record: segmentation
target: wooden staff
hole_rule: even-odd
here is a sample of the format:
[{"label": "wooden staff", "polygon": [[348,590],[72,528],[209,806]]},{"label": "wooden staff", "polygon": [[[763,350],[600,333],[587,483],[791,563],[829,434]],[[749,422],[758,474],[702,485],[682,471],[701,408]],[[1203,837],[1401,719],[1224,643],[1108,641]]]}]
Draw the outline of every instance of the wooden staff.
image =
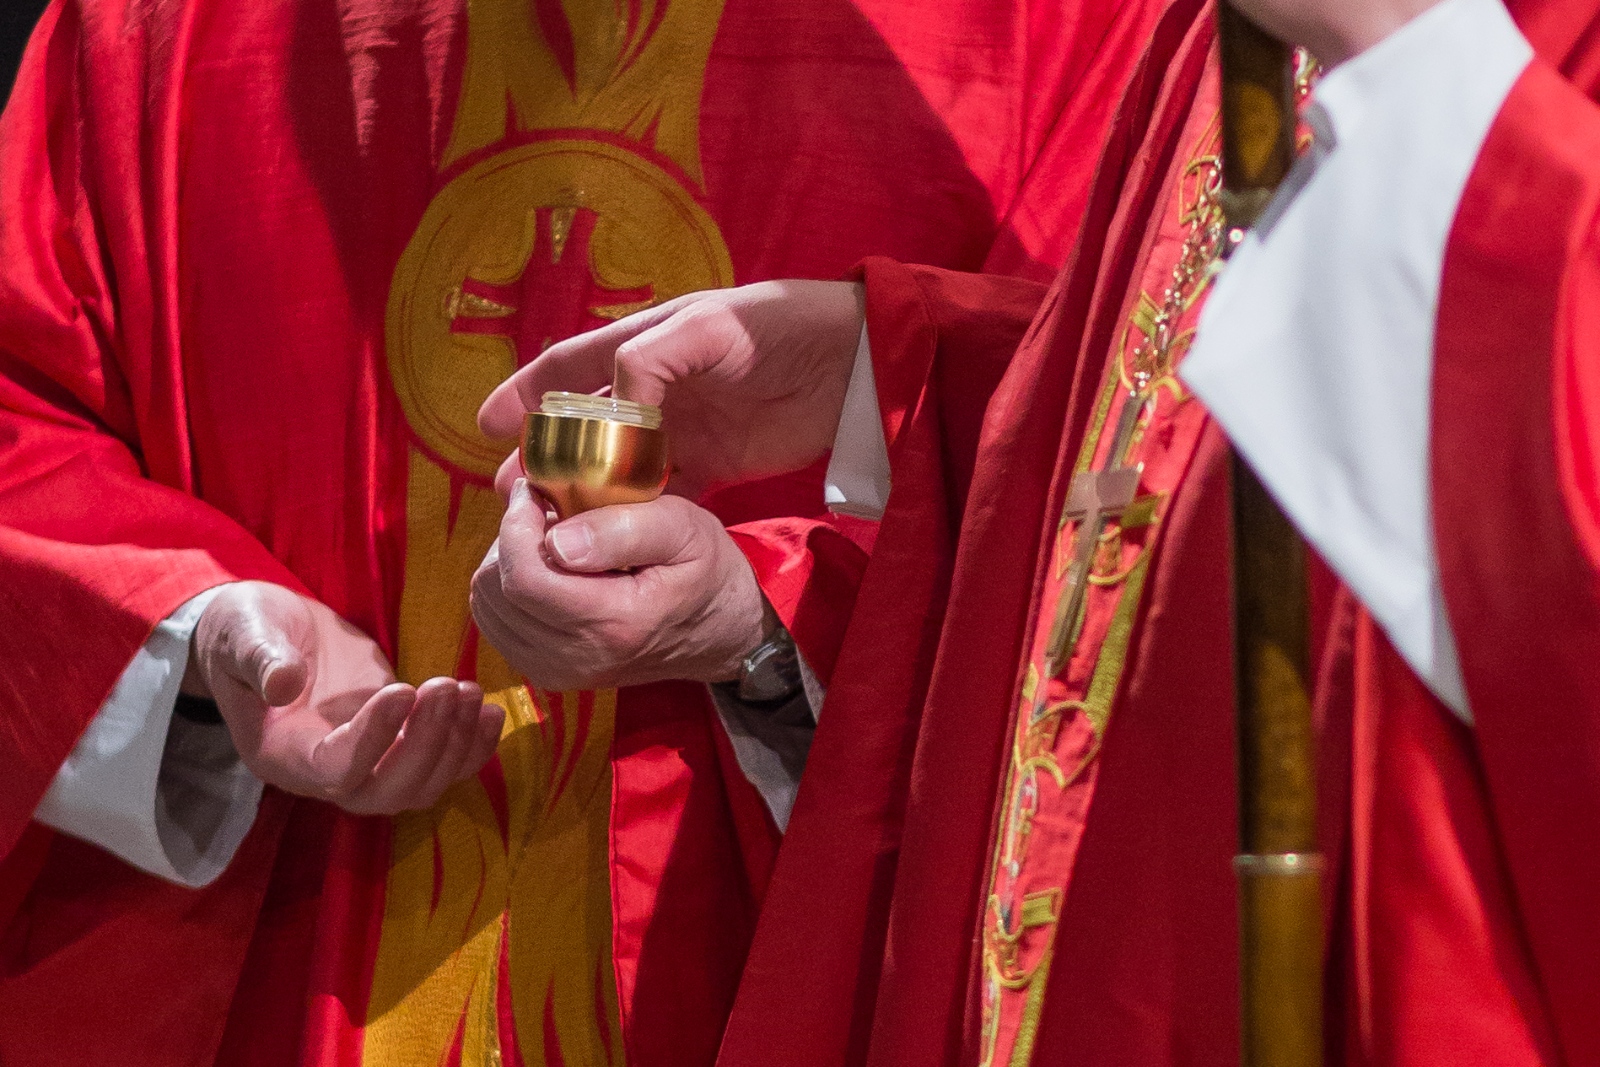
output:
[{"label": "wooden staff", "polygon": [[[1316,817],[1316,785],[1311,708],[1308,689],[1309,612],[1304,544],[1248,464],[1235,452],[1233,460],[1233,536],[1237,726],[1241,853],[1235,860],[1240,890],[1242,1062],[1246,1067],[1317,1067],[1323,1062],[1323,927]],[[1232,248],[1261,214],[1292,162],[1295,129],[1294,82],[1290,50],[1221,1],[1218,6],[1223,85],[1223,201]]]}]

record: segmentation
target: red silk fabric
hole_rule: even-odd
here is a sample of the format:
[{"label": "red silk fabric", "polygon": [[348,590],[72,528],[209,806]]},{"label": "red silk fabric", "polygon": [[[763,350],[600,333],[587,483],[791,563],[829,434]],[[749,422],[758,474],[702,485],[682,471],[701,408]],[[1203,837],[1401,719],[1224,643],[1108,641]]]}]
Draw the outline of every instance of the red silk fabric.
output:
[{"label": "red silk fabric", "polygon": [[[386,821],[355,820],[269,792],[256,828],[223,880],[199,893],[168,886],[27,822],[52,775],[154,624],[198,590],[232,578],[264,578],[315,594],[397,656],[408,530],[408,426],[385,359],[385,307],[400,255],[451,172],[444,161],[460,107],[470,14],[516,6],[449,0],[301,0],[280,4],[56,0],[39,27],[0,130],[0,637],[0,917],[0,1061],[359,1063],[391,855]],[[1109,120],[1150,29],[1151,5],[728,0],[718,11],[698,100],[696,207],[715,222],[739,283],[780,276],[836,277],[869,254],[1048,279],[1073,245]],[[717,1045],[775,844],[759,800],[736,773],[701,692],[658,686],[620,698],[613,758],[613,956],[624,1031],[610,1054],[642,1064],[707,1062]],[[861,554],[821,525],[801,537],[792,524],[741,533],[775,588],[814,557],[860,568]],[[743,521],[821,511],[816,478],[718,500],[720,513]],[[784,608],[809,652],[825,666],[839,600],[799,596]],[[507,1046],[510,1059],[561,1058],[544,1019],[516,1023],[543,1040]],[[609,149],[656,137],[659,124],[590,138]],[[559,28],[560,5],[538,5],[541,26]]]},{"label": "red silk fabric", "polygon": [[1545,1038],[1568,1064],[1600,1060],[1600,1024],[1591,1008],[1600,994],[1600,934],[1592,920],[1600,897],[1600,855],[1583,844],[1600,832],[1600,520],[1595,429],[1600,425],[1600,333],[1594,308],[1600,271],[1600,109],[1553,69],[1537,61],[1514,89],[1486,143],[1463,198],[1446,258],[1436,347],[1433,474],[1436,531],[1446,598],[1475,722],[1474,747],[1485,781],[1486,811],[1540,996],[1531,1018],[1555,1032]]},{"label": "red silk fabric", "polygon": [[[1436,358],[1434,468],[1436,539],[1476,727],[1465,729],[1419,682],[1345,591],[1319,599],[1317,698],[1329,927],[1329,1062],[1354,1065],[1547,1064],[1597,1061],[1596,830],[1600,741],[1600,541],[1594,293],[1600,116],[1581,94],[1590,13],[1575,5],[1520,6],[1536,44],[1567,77],[1537,64],[1508,100],[1465,195],[1446,262]],[[837,671],[722,1054],[722,1064],[976,1064],[979,893],[1007,726],[1037,573],[1039,528],[1052,528],[1092,395],[1116,342],[1145,235],[1162,206],[1150,192],[1172,161],[1170,131],[1189,114],[1206,44],[1203,36],[1164,67],[1168,93],[1135,132],[1139,165],[1100,186],[1121,203],[1114,225],[1091,217],[1077,256],[1049,292],[994,391],[950,395],[940,387],[952,375],[993,375],[1009,330],[1024,330],[1006,288],[904,267],[868,265],[868,309],[895,486]],[[1231,652],[1228,639],[1227,448],[1213,429],[1172,504],[1102,755],[1098,788],[1064,902],[1032,1063],[1047,1067],[1238,1062]],[[965,433],[966,403],[984,409],[980,435]],[[943,333],[947,315],[967,328]]]}]

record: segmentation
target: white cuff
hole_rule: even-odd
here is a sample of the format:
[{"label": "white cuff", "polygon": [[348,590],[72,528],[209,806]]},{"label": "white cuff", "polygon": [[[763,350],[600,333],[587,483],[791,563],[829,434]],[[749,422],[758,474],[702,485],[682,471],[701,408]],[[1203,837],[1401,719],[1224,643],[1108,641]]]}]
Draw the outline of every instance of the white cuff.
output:
[{"label": "white cuff", "polygon": [[204,610],[224,585],[193,597],[159,625],[122,674],[112,692],[63,765],[34,815],[37,821],[100,846],[144,872],[196,889],[218,878],[252,825],[264,786],[242,766],[225,726],[200,724],[175,716],[173,711],[187,663],[190,638]]},{"label": "white cuff", "polygon": [[1429,468],[1434,333],[1445,251],[1461,196],[1490,127],[1533,52],[1498,0],[1445,0],[1363,54],[1328,72],[1307,115],[1319,144],[1300,161],[1262,221],[1230,260],[1202,316],[1197,343],[1180,371],[1287,512],[1369,610],[1419,677],[1465,721],[1471,721],[1456,650],[1444,607],[1432,529]]},{"label": "white cuff", "polygon": [[836,513],[872,520],[880,520],[887,506],[891,486],[889,458],[879,406],[867,329],[863,324],[851,378],[847,391],[825,480],[825,504]]}]

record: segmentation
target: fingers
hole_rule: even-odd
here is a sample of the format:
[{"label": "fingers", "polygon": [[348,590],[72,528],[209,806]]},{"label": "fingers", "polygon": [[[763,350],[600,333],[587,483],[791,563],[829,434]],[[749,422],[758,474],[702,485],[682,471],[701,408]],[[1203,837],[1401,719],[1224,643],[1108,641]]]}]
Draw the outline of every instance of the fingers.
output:
[{"label": "fingers", "polygon": [[219,595],[202,619],[195,641],[211,660],[210,685],[245,764],[265,781],[295,793],[325,798],[359,814],[390,813],[433,805],[450,785],[476,771],[492,754],[504,719],[502,710],[485,711],[480,686],[439,677],[417,688],[397,683],[380,649],[364,634],[324,606],[264,583],[244,583]]},{"label": "fingers", "polygon": [[482,748],[487,727],[479,713],[484,710],[482,689],[471,683],[459,683],[455,703],[453,728],[444,751],[440,754],[422,790],[421,799],[429,806],[435,803],[451,786],[477,772],[493,751],[492,742],[483,755],[474,762],[475,753]]},{"label": "fingers", "polygon": [[537,410],[546,391],[596,392],[609,384],[618,398],[659,405],[664,398],[667,385],[714,366],[740,338],[739,320],[706,294],[692,294],[639,313],[592,332],[555,344],[495,389],[479,410],[479,430],[495,439],[516,436],[527,412]]},{"label": "fingers", "polygon": [[398,734],[365,778],[354,782],[352,787],[330,793],[329,798],[348,810],[362,814],[388,814],[431,807],[459,777],[465,754],[476,748],[482,693],[476,685],[435,677],[414,691],[414,698]]},{"label": "fingers", "polygon": [[737,345],[745,340],[737,318],[711,303],[701,303],[689,306],[677,314],[619,345],[615,350],[613,395],[621,399],[659,406],[664,402],[668,385],[708,370],[717,365]]},{"label": "fingers", "polygon": [[541,503],[534,497],[525,482],[517,482],[501,527],[501,534],[474,580],[471,600],[474,613],[492,612],[515,629],[519,622],[537,620],[549,626],[572,626],[598,618],[630,613],[635,578],[625,573],[574,574],[554,565],[546,544],[546,518]]},{"label": "fingers", "polygon": [[308,791],[357,814],[390,814],[433,807],[451,786],[476,774],[494,753],[505,720],[502,708],[483,704],[483,691],[477,684],[436,677],[418,688],[396,683],[375,694],[349,722],[331,731],[313,748]]},{"label": "fingers", "polygon": [[[481,633],[531,684],[548,689],[591,688],[674,677],[719,680],[729,676],[728,664],[748,652],[763,623],[762,597],[750,566],[714,516],[681,498],[599,509],[549,529],[555,547],[528,543],[544,531],[542,516],[518,514],[528,504],[525,486],[515,494],[501,537],[474,579],[471,605]],[[577,562],[571,571],[560,561],[562,556]]]},{"label": "fingers", "polygon": [[516,481],[524,476],[520,450],[511,453],[502,463],[497,471],[494,484],[497,492],[503,499],[508,499]]},{"label": "fingers", "polygon": [[456,683],[449,679],[435,678],[418,687],[415,703],[406,719],[399,736],[374,769],[371,779],[352,800],[368,810],[396,811],[419,806],[426,800],[423,790],[436,764],[445,754],[452,740],[456,717],[454,710],[458,692]]},{"label": "fingers", "polygon": [[315,774],[324,782],[330,794],[339,795],[355,790],[373,773],[380,760],[393,744],[417,700],[417,689],[397,682],[373,695],[351,720],[335,728],[317,743],[312,752],[311,763]]},{"label": "fingers", "polygon": [[693,517],[698,508],[683,498],[666,496],[648,503],[611,506],[591,511],[550,527],[544,538],[550,556],[566,570],[581,573],[600,573],[677,562],[690,547],[697,526]]},{"label": "fingers", "polygon": [[501,576],[514,582],[517,576],[526,576],[531,579],[549,568],[543,558],[546,527],[545,512],[525,480],[519,480],[513,485],[501,524],[500,536],[491,547],[485,566],[497,561]]},{"label": "fingers", "polygon": [[495,753],[504,730],[505,710],[497,704],[483,702],[483,693],[475,684],[470,687],[477,692],[468,699],[476,708],[475,732],[454,780],[461,781],[475,776]]},{"label": "fingers", "polygon": [[594,331],[556,343],[495,389],[481,407],[478,418],[480,430],[487,436],[499,438],[511,437],[519,433],[525,413],[538,410],[545,391],[594,392],[610,384],[617,346],[671,316],[689,297],[676,300],[640,312]]}]

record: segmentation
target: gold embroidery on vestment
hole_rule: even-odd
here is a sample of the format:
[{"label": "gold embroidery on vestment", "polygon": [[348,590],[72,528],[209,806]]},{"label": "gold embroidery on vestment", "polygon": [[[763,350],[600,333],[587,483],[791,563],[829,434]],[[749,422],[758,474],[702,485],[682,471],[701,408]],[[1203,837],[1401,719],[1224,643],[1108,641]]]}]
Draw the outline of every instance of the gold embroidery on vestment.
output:
[{"label": "gold embroidery on vestment", "polygon": [[[1074,466],[1074,479],[1093,477],[1080,494],[1075,483],[1051,546],[1051,576],[1060,584],[1073,566],[1086,568],[1074,581],[1116,600],[1081,700],[1047,699],[1051,671],[1065,671],[1071,657],[1054,652],[1058,643],[1076,651],[1088,612],[1088,596],[1078,596],[1076,618],[1061,615],[1070,582],[1057,588],[1057,615],[1047,640],[1047,670],[1041,671],[1031,650],[1023,681],[989,876],[983,935],[981,1067],[992,1067],[1001,1047],[1002,997],[1024,995],[1006,1063],[1023,1067],[1031,1060],[1043,1006],[1063,888],[1026,893],[1013,914],[1001,887],[1002,874],[1017,887],[1039,811],[1041,774],[1061,793],[1084,776],[1097,759],[1128,658],[1167,496],[1161,493],[1128,494],[1130,457],[1143,447],[1146,430],[1164,402],[1176,409],[1189,399],[1174,370],[1194,336],[1186,320],[1212,282],[1224,227],[1215,197],[1220,185],[1220,163],[1215,153],[1219,133],[1215,119],[1198,143],[1205,147],[1180,174],[1177,187],[1178,222],[1187,230],[1170,282],[1158,299],[1140,292],[1113,355],[1115,373],[1107,373]],[[1056,751],[1064,724],[1081,713],[1091,730],[1085,750],[1067,774]],[[1099,471],[1094,466],[1120,398],[1119,430]],[[1022,940],[1029,933],[1046,938],[1032,967],[1022,964]],[[1130,561],[1124,561],[1126,536],[1138,529],[1144,538]],[[1086,557],[1077,539],[1095,537],[1094,552]]]},{"label": "gold embroidery on vestment", "polygon": [[[625,1059],[611,947],[610,796],[615,693],[530,695],[502,658],[472,630],[467,608],[470,578],[497,534],[503,508],[491,480],[514,443],[486,440],[476,429],[476,411],[491,389],[556,339],[685,293],[734,283],[731,259],[716,222],[704,208],[699,119],[706,63],[724,0],[561,0],[542,15],[524,0],[467,0],[466,55],[457,110],[439,168],[442,183],[395,268],[385,322],[389,372],[411,435],[397,671],[404,681],[472,674],[508,715],[497,758],[483,774],[453,788],[433,810],[397,817],[361,1056],[368,1067],[440,1064],[457,1040],[465,1067],[498,1064],[514,1049],[529,1067],[554,1059],[599,1067]],[[565,18],[569,48],[552,49],[540,20]]]}]

